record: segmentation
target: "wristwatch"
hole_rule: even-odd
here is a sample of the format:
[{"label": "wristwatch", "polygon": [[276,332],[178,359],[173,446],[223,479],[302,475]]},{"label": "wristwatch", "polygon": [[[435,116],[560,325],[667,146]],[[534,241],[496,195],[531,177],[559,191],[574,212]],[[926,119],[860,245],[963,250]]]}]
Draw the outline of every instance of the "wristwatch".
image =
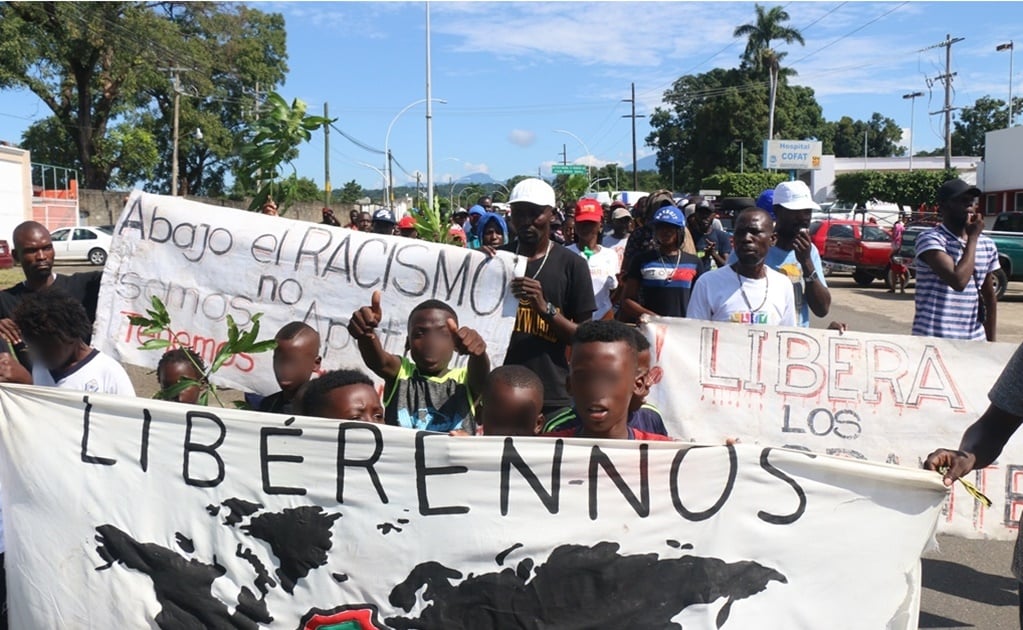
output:
[{"label": "wristwatch", "polygon": [[552,302],[548,301],[546,307],[546,311],[545,313],[548,318],[552,319],[557,315],[557,310],[555,306]]}]

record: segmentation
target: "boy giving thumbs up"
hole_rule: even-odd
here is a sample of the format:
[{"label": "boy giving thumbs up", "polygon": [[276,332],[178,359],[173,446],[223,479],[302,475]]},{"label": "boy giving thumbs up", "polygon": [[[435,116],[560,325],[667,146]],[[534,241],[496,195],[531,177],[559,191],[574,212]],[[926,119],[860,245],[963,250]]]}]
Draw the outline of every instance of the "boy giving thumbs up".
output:
[{"label": "boy giving thumbs up", "polygon": [[[354,312],[347,327],[356,342],[366,366],[384,380],[385,423],[414,429],[447,432],[458,428],[474,435],[476,428],[473,413],[476,400],[483,388],[490,366],[485,342],[474,329],[458,326],[457,313],[446,303],[433,299],[422,302],[413,308],[408,318],[405,354],[399,357],[385,351],[376,332],[382,320],[381,293],[375,290],[370,303]],[[454,352],[469,356],[466,367],[450,367]]]}]

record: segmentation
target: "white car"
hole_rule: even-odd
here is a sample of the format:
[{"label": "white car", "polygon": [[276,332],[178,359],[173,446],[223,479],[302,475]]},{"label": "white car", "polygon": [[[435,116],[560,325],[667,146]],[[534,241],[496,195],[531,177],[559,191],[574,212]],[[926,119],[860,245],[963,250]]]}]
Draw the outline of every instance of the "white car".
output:
[{"label": "white car", "polygon": [[79,260],[84,260],[94,265],[101,266],[105,264],[112,239],[112,230],[104,226],[99,228],[82,226],[71,228],[61,228],[51,232],[51,238],[55,254],[55,260],[59,262]]}]

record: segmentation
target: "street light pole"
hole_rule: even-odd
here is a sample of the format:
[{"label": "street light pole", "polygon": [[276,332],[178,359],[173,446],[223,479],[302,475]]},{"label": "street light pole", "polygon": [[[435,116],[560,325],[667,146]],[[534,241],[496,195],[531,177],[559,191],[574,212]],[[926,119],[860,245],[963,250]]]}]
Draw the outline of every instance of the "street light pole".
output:
[{"label": "street light pole", "polygon": [[[375,171],[380,175],[382,179],[382,184],[386,192],[387,186],[387,175],[382,170],[375,167],[367,163],[359,161],[358,164],[364,167],[371,169]],[[385,199],[384,203],[385,207],[387,205],[387,201]]]},{"label": "street light pole", "polygon": [[[391,154],[389,148],[389,136],[394,125],[401,116],[411,108],[423,103],[430,102],[438,102],[445,105],[447,101],[443,99],[424,99],[414,101],[406,106],[396,114],[388,126],[385,138],[385,155],[388,161],[387,168],[389,174],[388,181],[392,180],[393,176],[391,163]],[[386,205],[393,210],[391,207],[393,203],[393,190],[390,184],[387,187],[387,198]]]},{"label": "street light pole", "polygon": [[[586,153],[587,161],[587,179],[589,182],[590,174],[590,161],[591,153],[586,145],[579,137],[572,133],[566,130],[556,129],[555,132],[564,134],[568,135],[572,137],[581,144],[584,149]],[[589,192],[589,187],[586,191]]]},{"label": "street light pole", "polygon": [[913,171],[913,148],[914,132],[915,110],[915,99],[924,95],[924,93],[920,91],[915,92],[903,95],[902,98],[911,100],[911,121],[910,132],[909,155],[909,170]]},{"label": "street light pole", "polygon": [[1008,119],[1007,128],[1011,127],[1013,122],[1012,82],[1013,74],[1014,43],[1011,39],[1007,44],[1001,44],[996,47],[996,51],[1001,51],[1008,50],[1010,54],[1009,76],[1008,91],[1009,89],[1008,100]]}]

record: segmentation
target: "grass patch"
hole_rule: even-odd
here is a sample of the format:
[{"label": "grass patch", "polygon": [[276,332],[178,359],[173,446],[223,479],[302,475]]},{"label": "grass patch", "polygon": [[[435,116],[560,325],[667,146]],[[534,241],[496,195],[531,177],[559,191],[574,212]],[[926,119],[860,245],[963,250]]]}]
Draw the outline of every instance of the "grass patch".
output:
[{"label": "grass patch", "polygon": [[0,289],[8,288],[24,280],[24,275],[22,270],[18,265],[10,269],[0,269]]}]

